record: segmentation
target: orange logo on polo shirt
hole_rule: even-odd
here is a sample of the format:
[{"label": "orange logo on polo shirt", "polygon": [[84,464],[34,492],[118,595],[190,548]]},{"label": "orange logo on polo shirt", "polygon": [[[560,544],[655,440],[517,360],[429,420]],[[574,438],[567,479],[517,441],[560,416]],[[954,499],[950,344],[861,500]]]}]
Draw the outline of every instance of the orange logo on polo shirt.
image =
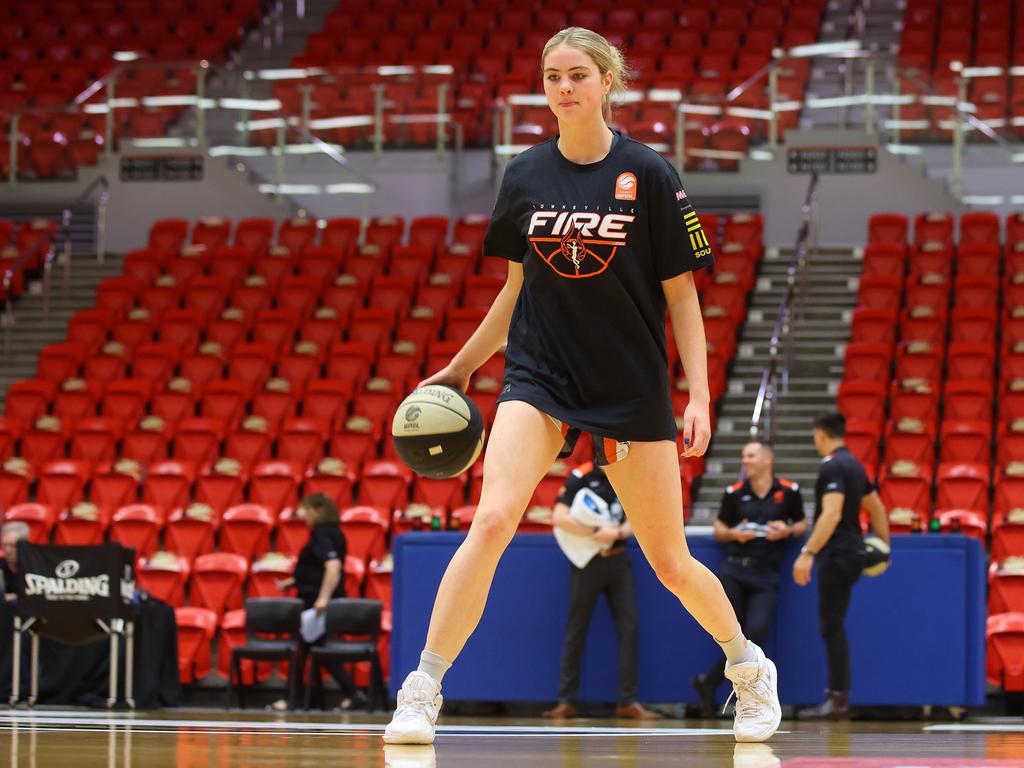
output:
[{"label": "orange logo on polo shirt", "polygon": [[637,193],[637,183],[636,176],[630,172],[625,172],[616,177],[614,199],[621,200],[635,201]]}]

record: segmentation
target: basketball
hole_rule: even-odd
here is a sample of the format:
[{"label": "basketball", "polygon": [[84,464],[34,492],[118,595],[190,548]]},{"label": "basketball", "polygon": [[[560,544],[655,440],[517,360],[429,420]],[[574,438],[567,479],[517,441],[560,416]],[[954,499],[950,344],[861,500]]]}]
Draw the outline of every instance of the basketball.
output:
[{"label": "basketball", "polygon": [[879,576],[888,569],[890,562],[890,546],[878,536],[869,535],[864,538],[864,552],[865,566],[862,573],[867,576]]},{"label": "basketball", "polygon": [[418,474],[428,478],[441,479],[453,477],[466,470],[478,457],[482,449],[484,437],[483,419],[475,403],[461,391],[447,386],[433,385],[415,389],[398,407],[392,423],[392,435],[397,453],[408,467]]}]

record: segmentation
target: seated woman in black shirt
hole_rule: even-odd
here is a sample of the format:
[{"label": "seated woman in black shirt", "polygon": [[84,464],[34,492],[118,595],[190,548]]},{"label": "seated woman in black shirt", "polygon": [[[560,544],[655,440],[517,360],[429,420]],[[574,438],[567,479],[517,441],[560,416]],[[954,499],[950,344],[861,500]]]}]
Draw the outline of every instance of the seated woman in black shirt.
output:
[{"label": "seated woman in black shirt", "polygon": [[[281,591],[293,586],[306,609],[315,609],[319,615],[325,613],[329,599],[345,597],[343,574],[343,566],[347,550],[347,542],[339,526],[339,512],[334,502],[326,494],[316,493],[304,497],[300,503],[299,513],[310,528],[310,537],[300,552],[292,579],[279,581],[277,585]],[[331,661],[324,664],[341,689],[343,698],[340,707],[346,709],[366,701],[366,697],[355,685],[340,662]]]}]

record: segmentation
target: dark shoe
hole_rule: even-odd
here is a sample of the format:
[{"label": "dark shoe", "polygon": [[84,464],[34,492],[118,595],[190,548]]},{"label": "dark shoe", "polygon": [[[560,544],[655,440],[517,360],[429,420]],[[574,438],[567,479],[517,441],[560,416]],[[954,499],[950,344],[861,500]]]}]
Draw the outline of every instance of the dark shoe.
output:
[{"label": "dark shoe", "polygon": [[850,712],[848,704],[848,692],[842,692],[828,690],[826,700],[820,705],[798,711],[797,720],[821,720],[834,721],[850,719]]},{"label": "dark shoe", "polygon": [[621,706],[617,706],[615,710],[615,716],[619,718],[638,720],[658,720],[663,716],[656,712],[647,709],[637,702],[634,702],[627,705]]},{"label": "dark shoe", "polygon": [[707,675],[703,674],[699,674],[690,679],[691,684],[698,694],[702,719],[713,719],[716,715],[715,690],[708,680]]},{"label": "dark shoe", "polygon": [[543,717],[551,719],[570,719],[579,717],[579,710],[574,704],[563,702],[551,709],[544,712]]}]

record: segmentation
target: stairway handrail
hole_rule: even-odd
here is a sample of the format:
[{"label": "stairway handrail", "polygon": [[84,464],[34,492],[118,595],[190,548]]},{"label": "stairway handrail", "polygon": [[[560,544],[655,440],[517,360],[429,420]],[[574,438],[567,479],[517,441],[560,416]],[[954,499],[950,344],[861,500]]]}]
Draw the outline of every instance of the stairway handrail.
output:
[{"label": "stairway handrail", "polygon": [[[801,224],[796,236],[794,251],[787,268],[787,289],[781,298],[769,346],[769,361],[762,374],[749,428],[751,439],[763,439],[770,442],[772,435],[772,409],[777,391],[777,380],[781,372],[784,387],[788,388],[789,368],[792,357],[792,318],[795,301],[802,297],[803,290],[801,285],[806,267],[819,179],[817,172],[812,172],[801,208]],[[740,477],[744,476],[741,468]],[[780,367],[780,350],[782,359]]]}]

